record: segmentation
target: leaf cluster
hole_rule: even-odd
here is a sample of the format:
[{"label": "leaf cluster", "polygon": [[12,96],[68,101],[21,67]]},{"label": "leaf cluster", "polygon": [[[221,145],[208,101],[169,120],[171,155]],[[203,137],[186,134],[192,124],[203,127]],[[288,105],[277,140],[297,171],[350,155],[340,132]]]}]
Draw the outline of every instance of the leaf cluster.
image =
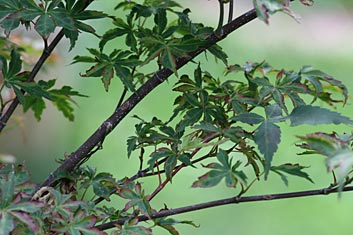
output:
[{"label": "leaf cluster", "polygon": [[[118,12],[129,13],[124,17],[117,17],[93,10],[86,10],[91,1],[75,0],[46,0],[42,1],[26,0],[0,0],[0,25],[7,35],[21,25],[35,30],[43,39],[44,44],[43,53],[35,67],[41,67],[46,57],[61,37],[66,36],[70,41],[70,50],[75,46],[80,32],[87,32],[99,37],[98,48],[87,48],[89,55],[77,55],[71,63],[87,63],[92,65],[80,76],[101,78],[105,90],[109,91],[112,78],[118,77],[124,88],[121,99],[112,117],[131,103],[124,98],[127,92],[140,99],[139,92],[147,80],[157,76],[159,83],[167,79],[158,77],[164,71],[175,73],[177,80],[172,91],[179,93],[174,102],[174,109],[167,121],[154,116],[150,121],[136,116],[135,134],[127,139],[127,154],[129,158],[138,156],[140,163],[138,172],[129,178],[115,179],[112,173],[99,173],[93,168],[80,165],[103,146],[104,139],[116,125],[101,126],[92,138],[100,138],[95,150],[84,144],[95,142],[90,139],[79,148],[89,150],[81,156],[73,154],[63,162],[81,160],[68,171],[64,170],[52,175],[59,184],[57,188],[43,187],[38,190],[35,185],[29,182],[29,174],[23,165],[15,166],[0,165],[0,234],[106,234],[98,228],[110,223],[115,227],[110,234],[152,234],[153,228],[160,227],[174,235],[179,234],[174,225],[183,224],[195,225],[189,221],[180,221],[169,218],[151,218],[154,214],[165,211],[174,211],[166,206],[160,211],[152,207],[151,200],[183,169],[203,168],[204,172],[192,182],[191,187],[212,188],[223,182],[241,197],[257,182],[267,178],[270,173],[278,175],[285,185],[289,184],[288,176],[296,176],[313,183],[312,178],[299,163],[282,163],[274,166],[273,160],[280,144],[283,126],[334,124],[353,125],[352,119],[323,107],[314,106],[315,102],[320,101],[321,106],[334,107],[338,104],[345,104],[348,98],[347,88],[339,81],[321,71],[305,65],[298,71],[272,68],[266,61],[260,63],[230,64],[226,53],[216,44],[209,45],[209,38],[225,36],[212,28],[190,21],[190,9],[183,9],[176,1],[166,0],[122,1],[115,8]],[[2,82],[0,90],[11,89],[25,111],[32,109],[36,118],[40,120],[47,99],[52,102],[69,120],[73,120],[72,97],[82,95],[68,86],[54,88],[56,80],[33,80],[37,70],[27,71],[23,68],[23,48],[0,41],[0,45],[4,50],[0,52],[0,65]],[[340,191],[353,180],[352,135],[319,132],[297,137],[303,142],[297,145],[306,151],[301,154],[320,154],[325,156],[327,170],[336,172],[331,188]],[[196,62],[193,56],[202,51],[210,53],[226,66],[224,74],[216,76],[197,63],[193,74],[178,74],[181,60]],[[295,14],[289,8],[290,0],[253,0],[257,17],[267,23],[272,13],[283,12],[295,18]],[[99,18],[112,20],[113,27],[101,36],[97,35],[94,28],[84,21]],[[159,185],[150,194],[138,180],[149,176],[158,176]],[[121,208],[97,205],[104,200],[109,201],[114,197],[123,202]],[[56,28],[61,29],[52,44],[48,44],[48,37],[54,33]],[[11,101],[4,101],[1,95],[1,117]],[[153,225],[143,226],[139,224],[141,218],[152,220]],[[114,42],[124,41],[125,47],[111,49]],[[313,1],[301,0],[303,5],[311,5]]]},{"label": "leaf cluster", "polygon": [[[190,9],[185,9],[180,11],[181,6],[177,3],[173,1],[163,1],[162,5],[159,1],[146,1],[142,4],[131,1],[121,3],[116,6],[116,10],[129,10],[129,14],[125,18],[114,18],[113,23],[114,27],[103,34],[99,43],[100,50],[88,49],[91,56],[75,56],[74,63],[80,62],[93,63],[94,65],[87,70],[82,76],[87,77],[101,77],[103,84],[107,92],[112,78],[117,75],[122,82],[125,88],[133,92],[136,90],[136,85],[148,79],[149,75],[142,72],[142,68],[153,61],[160,68],[166,68],[172,70],[177,76],[177,70],[176,59],[182,57],[187,57],[188,53],[206,45],[204,39],[214,31],[211,27],[206,27],[199,23],[193,23],[189,17]],[[114,50],[106,54],[107,43],[121,37],[125,39],[126,50]],[[226,63],[227,57],[220,46],[213,45],[207,50],[212,54]]]},{"label": "leaf cluster", "polygon": [[73,48],[78,37],[79,32],[82,31],[95,34],[95,29],[91,26],[83,22],[83,21],[91,19],[97,19],[107,17],[107,15],[101,12],[92,10],[84,10],[86,3],[85,1],[66,0],[64,1],[59,0],[53,1],[41,1],[38,3],[33,0],[13,0],[9,1],[3,0],[0,3],[1,12],[0,13],[0,26],[4,29],[6,34],[8,34],[15,29],[22,25],[26,26],[28,28],[33,25],[38,34],[45,39],[49,37],[49,35],[53,33],[57,27],[62,28],[66,37],[70,39],[71,44],[71,48]]},{"label": "leaf cluster", "polygon": [[[265,179],[270,171],[278,173],[287,185],[288,181],[280,171],[312,181],[308,175],[302,171],[305,167],[295,164],[285,164],[277,167],[270,165],[281,141],[281,128],[278,123],[289,121],[291,126],[303,125],[334,124],[352,124],[352,120],[337,113],[326,109],[309,105],[318,99],[332,106],[334,101],[345,103],[347,98],[347,90],[341,83],[324,73],[309,67],[304,67],[298,72],[273,69],[267,62],[252,64],[248,63],[243,66],[235,65],[229,66],[226,72],[227,76],[236,76],[243,72],[243,79],[231,79],[223,82],[219,79],[215,78],[208,72],[202,72],[200,64],[195,70],[193,78],[188,75],[182,75],[173,90],[182,93],[174,101],[175,106],[174,113],[166,123],[154,117],[151,122],[143,120],[135,126],[137,134],[127,140],[129,157],[133,150],[140,149],[140,158],[147,158],[150,171],[162,164],[167,178],[171,180],[176,170],[184,166],[191,166],[195,167],[194,163],[215,157],[218,161],[203,166],[211,170],[193,183],[193,187],[208,187],[216,185],[224,178],[227,186],[234,187],[240,183],[244,191],[246,187],[246,179],[250,177],[238,169],[241,165],[252,168],[256,178],[265,173]],[[334,100],[324,94],[330,90],[336,90],[343,95],[341,100]],[[145,157],[147,147],[152,147],[152,153]],[[200,149],[207,150],[207,154],[200,156]],[[174,126],[170,125],[175,121],[176,117],[182,117]],[[232,164],[232,158],[237,158],[236,164]],[[228,146],[227,150],[222,150],[221,146]],[[242,123],[250,125],[245,127]]]},{"label": "leaf cluster", "polygon": [[[57,81],[53,79],[48,81],[41,80],[36,83],[27,81],[29,73],[28,71],[22,71],[22,61],[20,53],[17,49],[12,49],[8,63],[5,56],[0,56],[0,66],[4,81],[1,87],[1,90],[5,88],[13,90],[19,101],[23,106],[23,110],[26,112],[27,110],[32,109],[37,120],[40,120],[42,113],[46,106],[44,100],[45,99],[50,100],[71,122],[74,118],[73,109],[70,103],[73,102],[71,97],[76,96],[83,96],[79,92],[72,90],[72,88],[68,86],[64,86],[59,89],[54,89],[53,87]],[[2,101],[1,110],[5,108],[6,103]]]}]

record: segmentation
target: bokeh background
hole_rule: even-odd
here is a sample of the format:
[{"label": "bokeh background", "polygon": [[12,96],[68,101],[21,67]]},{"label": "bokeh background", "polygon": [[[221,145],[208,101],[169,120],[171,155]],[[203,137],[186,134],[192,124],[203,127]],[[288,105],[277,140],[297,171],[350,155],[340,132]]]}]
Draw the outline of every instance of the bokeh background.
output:
[{"label": "bokeh background", "polygon": [[[275,67],[298,70],[304,65],[311,65],[345,82],[351,94],[353,90],[353,2],[348,0],[320,0],[309,8],[294,2],[293,8],[301,17],[301,24],[286,15],[278,14],[272,17],[269,26],[257,20],[235,32],[220,44],[228,54],[230,64],[243,64],[247,61],[258,62],[265,60]],[[0,137],[0,152],[15,156],[18,162],[25,161],[33,176],[34,181],[39,182],[59,165],[54,161],[72,152],[90,135],[113,110],[121,94],[121,84],[117,79],[113,80],[109,93],[105,92],[100,79],[82,78],[78,74],[88,68],[82,65],[70,65],[71,59],[78,54],[86,54],[85,48],[97,46],[97,39],[90,35],[81,35],[76,49],[68,53],[68,42],[63,42],[56,52],[58,56],[56,65],[48,65],[47,72],[42,73],[40,78],[57,78],[60,84],[69,84],[91,98],[76,98],[75,122],[69,122],[49,104],[40,123],[34,120],[32,113],[23,114],[19,108],[10,127]],[[340,200],[334,195],[231,205],[175,216],[179,220],[192,220],[201,227],[197,228],[186,225],[176,226],[182,234],[245,234],[249,235],[266,234],[296,235],[301,234],[353,234],[353,193],[345,193]],[[105,141],[103,150],[94,155],[88,164],[97,167],[99,171],[109,172],[120,178],[133,175],[138,169],[137,153],[127,160],[126,151],[126,138],[134,134],[134,126],[138,121],[130,116],[135,114],[149,121],[155,115],[165,121],[171,114],[173,101],[177,94],[170,91],[177,79],[173,76],[139,104]],[[331,175],[326,172],[323,158],[319,156],[296,156],[299,149],[294,146],[296,140],[295,135],[302,135],[310,131],[323,131],[352,132],[352,128],[345,126],[330,126],[287,128],[289,124],[283,124],[282,142],[273,163],[297,162],[311,167],[307,169],[316,184],[290,176],[289,187],[285,186],[276,175],[270,175],[269,181],[256,183],[247,195],[276,193],[325,187],[331,182]],[[162,208],[165,203],[172,208],[234,196],[236,192],[232,189],[228,189],[222,184],[212,189],[194,189],[190,187],[192,182],[205,172],[200,168],[183,171],[151,203],[158,208]],[[191,9],[191,17],[195,22],[201,21],[211,26],[217,26],[217,0],[177,1]],[[221,63],[215,64],[212,59],[208,62],[200,56],[203,65],[215,76],[221,77],[225,67]],[[123,14],[112,11],[117,1],[98,1],[90,8],[109,12],[113,14]],[[240,14],[251,8],[251,0],[238,0],[235,14]],[[98,33],[102,33],[111,26],[110,21],[92,21],[92,25],[97,27]],[[353,118],[351,97],[345,107],[338,106],[337,111]],[[148,194],[158,183],[157,179],[147,179],[144,183]],[[195,68],[195,64],[190,64],[179,73],[191,73]],[[162,230],[156,230],[156,234],[167,234]],[[117,207],[122,207],[119,201],[113,201]],[[111,48],[121,46],[117,44]],[[18,122],[24,127],[19,127]]]}]

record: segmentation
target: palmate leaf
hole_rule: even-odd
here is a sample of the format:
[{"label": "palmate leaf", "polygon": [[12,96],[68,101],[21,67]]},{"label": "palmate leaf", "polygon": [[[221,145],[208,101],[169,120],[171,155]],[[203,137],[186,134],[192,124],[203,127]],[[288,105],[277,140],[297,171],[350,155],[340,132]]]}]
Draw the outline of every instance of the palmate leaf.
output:
[{"label": "palmate leaf", "polygon": [[137,66],[141,63],[135,55],[131,55],[131,51],[114,50],[113,52],[108,55],[102,52],[92,48],[87,49],[94,56],[75,56],[73,63],[83,62],[90,63],[95,63],[87,70],[85,74],[81,74],[82,77],[101,77],[101,79],[106,91],[110,90],[109,89],[110,83],[115,74],[118,76],[125,87],[134,92],[135,90],[135,86],[132,80],[131,73],[131,68]]},{"label": "palmate leaf", "polygon": [[69,234],[78,235],[82,234],[93,235],[103,235],[107,233],[105,233],[96,228],[94,228],[96,221],[97,220],[95,216],[91,215],[86,215],[83,211],[76,213],[75,212],[75,216],[67,222],[63,220],[61,224],[54,224],[51,230],[61,234]]},{"label": "palmate leaf", "polygon": [[323,108],[315,106],[307,105],[302,105],[304,106],[299,106],[293,109],[292,113],[288,116],[289,120],[290,118],[291,126],[303,125],[304,124],[310,125],[329,124],[346,124],[353,125],[353,120],[352,120],[347,117],[343,116],[339,113]]},{"label": "palmate leaf", "polygon": [[[55,84],[56,80],[44,81],[42,80],[37,83],[16,83],[30,95],[24,96],[21,91],[14,87],[13,87],[16,93],[16,95],[18,91],[19,96],[18,97],[23,107],[24,112],[26,112],[30,109],[33,111],[36,118],[39,121],[44,110],[46,106],[44,99],[45,98],[52,102],[52,104],[56,106],[58,110],[62,112],[65,117],[72,121],[74,120],[74,109],[71,104],[75,104],[74,99],[73,101],[72,96],[87,97],[74,90],[68,86],[64,86],[59,89],[51,89]],[[23,101],[20,100],[23,99]]]},{"label": "palmate leaf", "polygon": [[[324,101],[328,103],[334,100],[330,99],[326,100],[321,97],[323,92],[325,88],[322,86],[321,82],[325,82],[331,85],[327,88],[330,89],[336,88],[336,92],[343,95],[344,97],[343,103],[346,103],[348,96],[348,91],[345,85],[340,81],[333,78],[327,74],[310,66],[304,66],[300,71],[298,75],[303,79],[311,83],[314,88],[314,90],[316,94],[313,101],[315,101],[316,98],[320,98]],[[335,101],[337,102],[341,102],[340,99],[339,101]]]},{"label": "palmate leaf", "polygon": [[166,40],[164,38],[154,37],[150,36],[141,38],[142,43],[148,50],[148,56],[144,63],[148,63],[156,58],[158,58],[159,63],[171,70],[177,75],[176,58],[180,56],[186,56],[188,52],[193,51],[206,43],[198,39],[189,35],[180,39],[176,39]]},{"label": "palmate leaf", "polygon": [[14,169],[10,169],[6,175],[6,177],[0,177],[0,193],[1,197],[0,206],[0,234],[12,234],[10,233],[19,223],[23,224],[29,228],[34,232],[38,231],[38,225],[34,223],[34,219],[31,217],[31,213],[34,213],[40,210],[43,204],[38,202],[25,202],[21,201],[21,195],[25,197],[25,193],[19,192],[21,188],[21,184],[23,185],[28,179],[24,168],[16,168],[16,172]]},{"label": "palmate leaf", "polygon": [[102,172],[94,176],[94,177],[90,183],[92,184],[94,194],[100,197],[102,197],[106,199],[108,201],[110,201],[109,196],[110,198],[110,193],[114,187],[115,183],[115,180],[110,173],[106,173]]},{"label": "palmate leaf", "polygon": [[38,33],[44,37],[48,37],[52,32],[54,32],[56,25],[52,17],[48,14],[44,14],[40,16],[35,25],[35,28]]},{"label": "palmate leaf", "polygon": [[74,20],[71,16],[69,16],[67,11],[65,9],[61,8],[57,8],[50,12],[52,14],[50,14],[54,21],[56,25],[63,28],[67,30],[73,31],[77,31]]},{"label": "palmate leaf", "polygon": [[226,151],[220,149],[218,155],[217,153],[217,158],[219,162],[209,164],[204,167],[211,169],[210,171],[203,175],[199,177],[197,181],[193,182],[192,187],[197,187],[206,188],[216,186],[223,179],[224,179],[227,187],[236,187],[239,182],[242,186],[246,184],[247,177],[243,171],[238,171],[237,168],[242,164],[239,161],[233,164]]},{"label": "palmate leaf", "polygon": [[281,132],[280,128],[271,121],[270,121],[265,120],[256,130],[254,136],[254,140],[258,147],[260,151],[264,156],[265,160],[265,177],[266,179],[269,172],[274,153],[276,152],[278,148],[278,144],[280,143],[281,139]]},{"label": "palmate leaf", "polygon": [[124,209],[127,210],[132,207],[137,207],[143,215],[148,215],[152,213],[152,209],[149,203],[147,194],[146,196],[144,192],[144,191],[139,183],[137,183],[132,187],[123,187],[123,186],[118,188],[118,195],[123,198],[129,200],[128,204],[127,202]]}]

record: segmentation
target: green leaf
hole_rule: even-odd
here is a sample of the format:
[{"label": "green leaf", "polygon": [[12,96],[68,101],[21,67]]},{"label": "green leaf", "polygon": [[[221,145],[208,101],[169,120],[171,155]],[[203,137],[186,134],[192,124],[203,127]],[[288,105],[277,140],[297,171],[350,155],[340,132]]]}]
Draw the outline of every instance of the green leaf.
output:
[{"label": "green leaf", "polygon": [[[348,91],[346,87],[342,83],[342,82],[335,79],[323,72],[315,69],[310,66],[305,66],[300,70],[299,75],[300,77],[308,81],[312,84],[315,89],[316,96],[314,97],[316,98],[318,97],[323,100],[320,96],[321,96],[324,89],[333,89],[331,88],[336,87],[339,89],[336,93],[343,94],[344,98],[343,103],[345,103],[348,97]],[[323,86],[320,81],[324,81],[327,82],[330,86],[323,87]],[[326,100],[323,101],[327,102]]]},{"label": "green leaf", "polygon": [[0,26],[5,30],[5,34],[8,35],[9,35],[11,31],[17,28],[20,24],[20,20],[14,19],[6,19],[2,21],[1,20]]},{"label": "green leaf", "polygon": [[119,64],[115,64],[114,67],[117,74],[117,75],[120,79],[124,85],[124,87],[128,88],[130,91],[134,92],[136,91],[135,86],[132,81],[132,79],[130,71],[127,67],[120,66]]},{"label": "green leaf", "polygon": [[0,9],[0,19],[7,17],[9,14],[13,13],[13,10],[8,8],[2,7],[4,8]]},{"label": "green leaf", "polygon": [[114,69],[112,65],[108,65],[107,67],[106,65],[102,71],[102,78],[101,78],[104,85],[106,91],[108,91],[111,80],[113,78],[114,74]]},{"label": "green leaf", "polygon": [[177,162],[177,158],[175,154],[174,154],[170,156],[169,155],[166,161],[165,162],[164,168],[165,170],[166,177],[171,181],[172,181],[172,177],[173,175],[172,176],[173,171],[176,166]]},{"label": "green leaf", "polygon": [[5,212],[6,211],[1,211],[0,222],[0,234],[9,235],[15,228],[16,224],[13,218],[10,214]]},{"label": "green leaf", "polygon": [[278,103],[266,106],[265,111],[266,115],[268,119],[276,120],[277,118],[282,116],[282,110],[278,104],[276,104]]},{"label": "green leaf", "polygon": [[174,225],[181,224],[187,224],[192,226],[196,228],[199,226],[195,225],[192,221],[181,221],[170,218],[157,218],[159,219],[155,219],[154,221],[156,225],[161,227],[167,230],[170,234],[175,235],[180,235],[174,226]]},{"label": "green leaf", "polygon": [[157,10],[157,12],[154,17],[154,22],[158,29],[158,33],[161,34],[165,29],[167,25],[167,20],[166,9],[163,9],[161,8]]},{"label": "green leaf", "polygon": [[38,84],[37,83],[33,83],[17,81],[13,81],[13,84],[19,87],[29,94],[29,95],[37,97],[42,97],[46,98],[50,100],[51,98],[51,97],[50,93]]},{"label": "green leaf", "polygon": [[108,201],[110,201],[109,196],[110,198],[110,192],[112,191],[114,183],[114,179],[113,179],[111,174],[107,173],[99,173],[92,179],[92,183],[93,191],[98,197],[102,197],[106,199]]},{"label": "green leaf", "polygon": [[330,157],[334,155],[339,151],[343,149],[349,149],[350,143],[349,145],[349,141],[345,141],[339,138],[332,134],[331,135],[319,132],[315,133],[309,134],[305,136],[298,136],[299,139],[305,142],[305,144],[299,145],[298,146],[303,148],[305,149],[312,150],[323,155]]},{"label": "green leaf", "polygon": [[71,106],[69,102],[68,102],[66,98],[58,98],[54,100],[53,103],[57,108],[57,109],[63,113],[63,115],[71,121],[74,121],[74,116],[73,112],[74,110]]},{"label": "green leaf", "polygon": [[270,169],[274,153],[277,151],[278,145],[280,143],[281,139],[281,132],[279,127],[272,122],[270,121],[264,121],[256,130],[254,136],[254,140],[258,147],[260,151],[264,156],[265,160],[265,178],[267,178],[268,173]]},{"label": "green leaf", "polygon": [[86,11],[82,11],[79,13],[74,15],[73,17],[77,20],[86,20],[99,19],[104,18],[108,16],[107,14],[100,11],[92,10],[84,10]]},{"label": "green leaf", "polygon": [[41,116],[43,112],[43,111],[46,107],[45,103],[43,99],[39,97],[29,96],[25,96],[25,100],[23,105],[23,109],[25,113],[26,112],[31,108],[34,113],[35,118],[39,121],[41,120]]},{"label": "green leaf", "polygon": [[16,74],[20,72],[22,68],[22,61],[20,57],[21,56],[16,49],[13,49],[11,52],[11,58],[9,64],[8,73],[6,74],[4,74],[5,80],[6,78],[10,78],[12,77]]},{"label": "green leaf", "polygon": [[336,112],[331,111],[327,109],[318,107],[316,106],[306,105],[304,106],[299,106],[293,109],[293,110],[289,116],[288,116],[291,122],[291,126],[296,126],[304,124],[310,125],[329,124],[346,124],[353,125],[353,121],[347,117],[343,116],[340,114]]},{"label": "green leaf", "polygon": [[98,37],[99,36],[95,33],[96,31],[91,25],[87,24],[84,23],[79,21],[75,21],[75,24],[76,28],[85,32],[93,34]]},{"label": "green leaf", "polygon": [[111,29],[104,33],[102,37],[100,43],[99,41],[99,46],[100,50],[103,50],[104,47],[107,42],[111,40],[115,39],[123,35],[128,33],[128,31],[127,29],[115,28],[113,29]]},{"label": "green leaf", "polygon": [[1,192],[0,190],[1,195],[0,208],[4,208],[8,206],[11,202],[13,200],[15,189],[15,173],[14,171],[10,171],[7,176],[7,179],[1,178],[0,179],[0,186]]},{"label": "green leaf", "polygon": [[219,59],[226,65],[228,65],[228,60],[227,62],[228,56],[222,49],[223,48],[216,44],[215,44],[207,48],[207,49],[211,54],[215,56],[215,58]]},{"label": "green leaf", "polygon": [[70,41],[70,46],[69,51],[70,51],[75,47],[76,43],[76,42],[78,39],[79,34],[78,31],[73,31],[65,29],[63,30],[65,31],[63,31],[66,38],[68,38]]},{"label": "green leaf", "polygon": [[151,170],[152,170],[156,163],[160,158],[172,156],[174,155],[174,152],[167,148],[161,148],[159,149],[158,149],[150,155],[150,160],[149,158],[148,163],[149,165]]},{"label": "green leaf", "polygon": [[238,161],[233,166],[227,152],[221,149],[220,149],[218,155],[217,153],[217,158],[219,162],[215,163],[211,163],[204,167],[211,169],[210,171],[203,175],[199,177],[197,181],[192,184],[192,187],[198,187],[205,188],[212,187],[218,184],[224,178],[227,187],[236,187],[239,183],[245,186],[247,178],[243,171],[237,171],[237,168],[242,164]]},{"label": "green leaf", "polygon": [[135,150],[138,142],[138,138],[134,136],[130,136],[127,140],[127,146],[128,158],[130,158],[132,151]]},{"label": "green leaf", "polygon": [[31,21],[35,19],[37,17],[43,14],[43,12],[40,8],[36,7],[34,7],[32,8],[24,9],[19,12],[17,16],[23,20],[27,21]]},{"label": "green leaf", "polygon": [[219,128],[210,123],[202,121],[199,125],[195,125],[191,128],[202,130],[206,132],[212,132],[219,133],[222,131]]},{"label": "green leaf", "polygon": [[265,118],[255,113],[242,113],[232,118],[231,120],[235,121],[239,121],[250,125],[257,124],[258,124],[264,121],[265,119]]},{"label": "green leaf", "polygon": [[118,193],[122,198],[129,199],[129,201],[125,206],[125,210],[126,210],[132,207],[137,207],[144,215],[148,215],[151,214],[152,210],[148,200],[148,196],[145,195],[143,189],[141,188],[141,184],[137,183],[136,183],[134,187],[135,188],[130,188],[122,187],[118,189]]},{"label": "green leaf", "polygon": [[22,103],[22,106],[25,102],[25,97],[21,90],[17,87],[16,86],[12,86],[13,89],[15,94],[16,94],[16,96],[18,99],[21,105]]},{"label": "green leaf", "polygon": [[35,24],[35,28],[38,33],[42,36],[46,38],[52,33],[54,32],[56,26],[54,20],[47,12],[39,17]]},{"label": "green leaf", "polygon": [[61,8],[57,8],[50,12],[50,16],[52,17],[55,22],[56,26],[57,26],[64,27],[62,28],[72,31],[74,31],[78,29],[75,27],[75,23],[73,19],[68,15],[67,11]]},{"label": "green leaf", "polygon": [[22,202],[18,203],[14,203],[10,205],[7,209],[13,211],[22,211],[28,213],[33,213],[39,211],[44,205],[42,203],[36,202]]},{"label": "green leaf", "polygon": [[304,169],[308,167],[305,167],[301,166],[298,164],[293,164],[287,163],[289,164],[283,164],[279,166],[272,166],[270,170],[278,174],[281,178],[285,184],[287,186],[288,186],[288,182],[287,178],[283,173],[300,177],[305,179],[311,182],[311,183],[315,183],[313,181],[307,173],[302,171]]}]

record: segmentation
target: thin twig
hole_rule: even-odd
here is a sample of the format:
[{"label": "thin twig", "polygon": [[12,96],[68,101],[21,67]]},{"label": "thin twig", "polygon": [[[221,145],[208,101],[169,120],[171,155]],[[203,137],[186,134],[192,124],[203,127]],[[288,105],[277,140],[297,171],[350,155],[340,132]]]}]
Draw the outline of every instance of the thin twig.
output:
[{"label": "thin twig", "polygon": [[[48,47],[46,45],[40,57],[34,66],[27,78],[25,82],[30,82],[34,81],[35,78],[38,73],[41,69],[43,65],[56,47],[63,37],[64,35],[64,29],[61,29],[60,31],[53,40]],[[19,101],[17,97],[16,97],[11,104],[4,114],[0,116],[0,134],[17,107],[19,103]],[[83,7],[82,11],[88,7],[93,1],[94,0],[86,0],[86,2]]]},{"label": "thin twig", "polygon": [[[73,153],[53,172],[47,177],[40,187],[54,185],[57,180],[58,173],[67,171],[71,171],[77,167],[81,161],[81,159],[86,157],[88,153],[104,139],[126,116],[137,104],[159,85],[161,84],[174,73],[169,69],[165,68],[158,71],[122,104],[118,109],[114,111],[112,115],[102,123],[100,127]],[[176,59],[176,69],[179,69],[192,60],[201,53],[205,51],[209,47],[224,39],[227,36],[242,26],[253,20],[257,17],[255,9],[251,10],[222,27],[222,34],[212,33],[206,40],[207,45],[203,46],[196,50],[187,54],[187,56],[181,56]],[[107,129],[108,125],[110,129]]]},{"label": "thin twig", "polygon": [[230,0],[229,7],[228,22],[229,24],[233,19],[234,5],[234,0]]},{"label": "thin twig", "polygon": [[[333,193],[338,193],[337,188],[323,188],[321,189],[295,192],[274,194],[262,195],[250,196],[238,197],[234,197],[202,203],[173,209],[165,209],[147,216],[143,215],[136,217],[139,222],[144,221],[180,214],[193,211],[196,211],[208,208],[231,204],[236,204],[250,202],[264,201],[284,199],[304,197],[310,196],[323,195],[327,195]],[[96,228],[102,231],[115,227],[115,225],[123,225],[128,219],[118,219],[118,220],[96,226]],[[353,185],[348,187],[344,187],[342,191],[344,192],[353,191]]]}]

